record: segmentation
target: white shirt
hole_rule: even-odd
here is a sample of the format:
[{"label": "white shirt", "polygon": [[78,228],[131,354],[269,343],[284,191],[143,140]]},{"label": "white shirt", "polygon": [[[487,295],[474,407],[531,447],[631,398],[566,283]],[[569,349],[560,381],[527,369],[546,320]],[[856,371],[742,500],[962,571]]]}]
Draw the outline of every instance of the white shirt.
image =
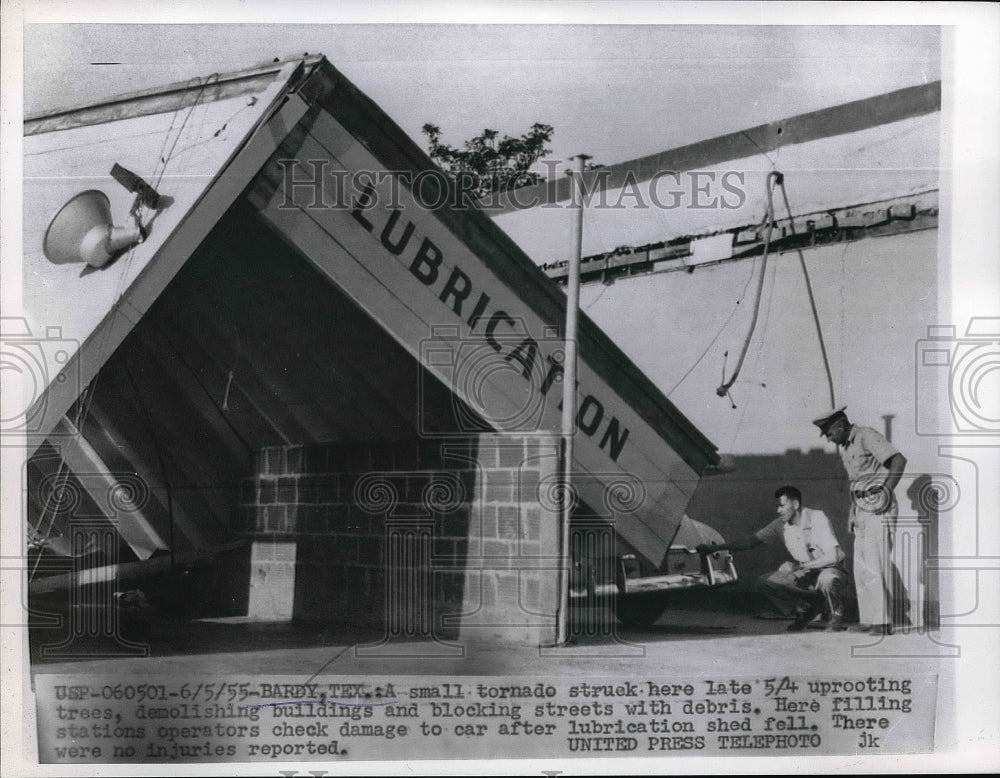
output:
[{"label": "white shirt", "polygon": [[833,552],[835,548],[840,545],[832,529],[831,523],[823,511],[802,507],[793,519],[787,522],[779,517],[754,534],[761,542],[772,544],[782,540],[791,557],[801,564]]}]

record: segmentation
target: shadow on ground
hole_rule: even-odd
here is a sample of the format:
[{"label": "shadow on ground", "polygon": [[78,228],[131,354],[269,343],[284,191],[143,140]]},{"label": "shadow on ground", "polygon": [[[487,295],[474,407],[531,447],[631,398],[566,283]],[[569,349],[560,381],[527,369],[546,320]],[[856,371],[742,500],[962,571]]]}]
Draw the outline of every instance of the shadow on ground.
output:
[{"label": "shadow on ground", "polygon": [[[76,636],[66,640],[74,625],[67,622],[60,627],[33,628],[29,634],[32,665],[38,668],[59,663],[119,657],[179,657],[272,651],[276,652],[329,647],[333,649],[377,644],[385,637],[383,631],[335,622],[254,622],[242,617],[202,618],[197,619],[162,615],[148,615],[140,620],[124,620],[119,631],[121,638]],[[698,603],[681,601],[666,609],[654,623],[642,626],[625,626],[617,622],[608,609],[573,610],[572,644],[594,646],[611,643],[650,644],[784,634],[790,620],[756,617],[760,602],[750,601],[715,602],[712,608],[697,607]],[[393,643],[427,642],[426,636],[393,636]],[[822,629],[823,623],[814,623],[812,629]]]}]

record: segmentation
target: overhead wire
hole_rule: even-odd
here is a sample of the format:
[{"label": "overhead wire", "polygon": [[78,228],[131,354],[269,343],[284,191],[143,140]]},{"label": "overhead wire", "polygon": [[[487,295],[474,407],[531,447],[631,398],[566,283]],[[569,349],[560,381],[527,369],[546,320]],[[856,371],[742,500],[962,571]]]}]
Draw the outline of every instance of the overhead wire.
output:
[{"label": "overhead wire", "polygon": [[188,109],[182,122],[175,135],[169,152],[165,156],[162,151],[165,149],[177,115],[181,109],[176,110],[160,153],[156,168],[160,170],[154,174],[153,187],[156,188],[163,176],[176,147],[194,111],[200,104],[206,88],[214,78],[218,83],[219,73],[214,73],[203,79],[194,79],[200,82],[198,93]]},{"label": "overhead wire", "polygon": [[609,283],[603,283],[602,286],[604,287],[599,294],[582,309],[586,312],[590,310],[604,295],[613,285],[613,282]]}]

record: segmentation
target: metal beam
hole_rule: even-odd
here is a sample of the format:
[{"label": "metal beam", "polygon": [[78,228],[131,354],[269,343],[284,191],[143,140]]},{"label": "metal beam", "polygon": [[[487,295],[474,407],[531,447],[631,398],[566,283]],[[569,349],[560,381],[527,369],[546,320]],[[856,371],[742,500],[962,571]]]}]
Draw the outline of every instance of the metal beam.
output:
[{"label": "metal beam", "polygon": [[133,562],[108,565],[80,570],[75,572],[39,577],[29,582],[29,590],[32,595],[39,595],[106,582],[113,581],[119,586],[146,581],[153,575],[169,573],[172,567],[202,564],[214,564],[219,554],[237,550],[247,545],[247,541],[242,540],[177,554],[171,566],[171,560],[166,556],[155,558],[143,563]]},{"label": "metal beam", "polygon": [[[70,420],[63,418],[56,427],[60,443],[59,452],[69,469],[104,515],[141,561],[147,559],[157,550],[168,550],[168,546],[143,511],[143,505],[130,501],[128,489],[108,468],[100,456]],[[121,502],[120,510],[114,503]]]},{"label": "metal beam", "polygon": [[[646,181],[661,173],[682,172],[731,160],[751,157],[788,146],[863,130],[939,111],[941,106],[941,81],[928,83],[795,116],[591,171],[584,174],[584,184],[587,192],[618,189],[628,184]],[[569,199],[571,195],[570,180],[566,176],[491,196],[479,202],[480,208],[493,217],[517,210],[523,210]]]},{"label": "metal beam", "polygon": [[260,94],[274,78],[279,78],[290,62],[310,67],[321,60],[321,55],[283,61],[236,72],[193,78],[186,81],[115,96],[97,104],[84,104],[37,112],[25,117],[23,133],[27,136],[88,126],[161,113],[169,113],[191,107],[192,105],[226,99],[245,94]]}]

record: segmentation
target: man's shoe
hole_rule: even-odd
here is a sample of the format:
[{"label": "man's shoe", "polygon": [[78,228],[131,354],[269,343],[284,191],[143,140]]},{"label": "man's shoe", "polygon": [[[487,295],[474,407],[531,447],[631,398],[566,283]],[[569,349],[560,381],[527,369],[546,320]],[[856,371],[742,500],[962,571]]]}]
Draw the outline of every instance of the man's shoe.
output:
[{"label": "man's shoe", "polygon": [[872,625],[869,630],[869,634],[874,635],[893,635],[894,629],[892,624],[880,624],[878,625]]},{"label": "man's shoe", "polygon": [[843,616],[838,613],[833,613],[827,622],[826,631],[835,632],[844,631]]},{"label": "man's shoe", "polygon": [[870,624],[863,623],[859,623],[848,628],[848,631],[855,633],[866,633],[870,632],[871,628]]},{"label": "man's shoe", "polygon": [[813,608],[809,608],[809,609],[798,614],[792,624],[788,625],[787,631],[796,632],[805,630],[807,625],[814,619],[817,614],[817,610]]}]

